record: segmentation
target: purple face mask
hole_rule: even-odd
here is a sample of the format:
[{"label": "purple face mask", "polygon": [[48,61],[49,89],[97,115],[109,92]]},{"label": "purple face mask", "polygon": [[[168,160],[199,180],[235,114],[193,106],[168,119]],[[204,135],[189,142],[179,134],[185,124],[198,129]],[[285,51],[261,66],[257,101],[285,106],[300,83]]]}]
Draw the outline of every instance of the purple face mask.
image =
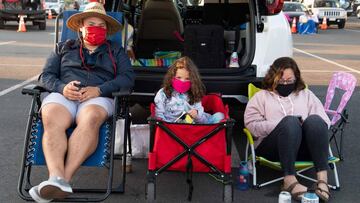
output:
[{"label": "purple face mask", "polygon": [[182,81],[178,79],[174,78],[172,80],[172,85],[175,90],[180,93],[184,93],[188,91],[191,87],[191,82],[189,81]]}]

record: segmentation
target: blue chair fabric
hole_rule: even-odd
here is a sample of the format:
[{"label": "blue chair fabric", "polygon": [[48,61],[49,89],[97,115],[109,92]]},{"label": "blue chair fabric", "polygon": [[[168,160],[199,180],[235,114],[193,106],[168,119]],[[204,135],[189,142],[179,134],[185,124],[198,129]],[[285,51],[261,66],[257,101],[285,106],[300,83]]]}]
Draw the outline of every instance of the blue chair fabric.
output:
[{"label": "blue chair fabric", "polygon": [[[109,147],[111,146],[111,130],[112,126],[111,122],[107,121],[100,127],[99,136],[99,142],[96,150],[81,166],[97,166],[101,167],[104,166],[108,167],[109,163],[110,151]],[[36,119],[33,123],[31,131],[29,140],[30,140],[28,147],[28,151],[26,159],[26,166],[33,165],[46,165],[46,164],[42,148],[43,126],[41,119]],[[75,128],[71,127],[66,132],[69,137]]]}]

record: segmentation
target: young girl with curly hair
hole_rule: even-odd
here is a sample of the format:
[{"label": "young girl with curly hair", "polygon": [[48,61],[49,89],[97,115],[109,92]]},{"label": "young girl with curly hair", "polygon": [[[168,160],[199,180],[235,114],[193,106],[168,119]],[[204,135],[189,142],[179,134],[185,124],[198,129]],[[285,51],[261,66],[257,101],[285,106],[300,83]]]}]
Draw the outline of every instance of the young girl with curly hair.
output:
[{"label": "young girl with curly hair", "polygon": [[174,64],[170,66],[166,74],[163,82],[163,86],[157,93],[155,97],[155,109],[156,117],[168,122],[174,122],[185,112],[197,123],[207,124],[220,122],[224,118],[223,114],[219,112],[212,115],[205,112],[201,102],[201,100],[205,93],[205,88],[201,80],[197,67],[189,57],[182,57],[174,62]]}]

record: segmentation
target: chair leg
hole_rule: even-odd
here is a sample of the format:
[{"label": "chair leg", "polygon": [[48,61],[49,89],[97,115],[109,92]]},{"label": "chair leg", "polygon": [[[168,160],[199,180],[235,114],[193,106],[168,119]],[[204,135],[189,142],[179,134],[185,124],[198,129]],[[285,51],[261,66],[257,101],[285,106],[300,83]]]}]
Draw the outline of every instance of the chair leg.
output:
[{"label": "chair leg", "polygon": [[254,148],[254,145],[252,144],[250,145],[251,149],[252,160],[253,174],[253,186],[256,187],[257,187],[257,176],[256,161],[256,156]]},{"label": "chair leg", "polygon": [[263,183],[258,185],[259,189],[260,188],[273,183],[278,182],[284,179],[284,177],[281,177],[274,179],[270,181],[266,182]]},{"label": "chair leg", "polygon": [[[336,163],[331,163],[333,167],[333,170],[335,182],[335,188],[332,189],[340,189],[340,183],[338,175]],[[332,158],[333,157],[333,153],[330,146],[329,147],[329,154]]]},{"label": "chair leg", "polygon": [[342,153],[343,149],[342,151],[343,147],[343,131],[344,133],[343,129],[341,129],[340,140],[340,144],[339,157],[342,162],[343,160],[343,155]]}]

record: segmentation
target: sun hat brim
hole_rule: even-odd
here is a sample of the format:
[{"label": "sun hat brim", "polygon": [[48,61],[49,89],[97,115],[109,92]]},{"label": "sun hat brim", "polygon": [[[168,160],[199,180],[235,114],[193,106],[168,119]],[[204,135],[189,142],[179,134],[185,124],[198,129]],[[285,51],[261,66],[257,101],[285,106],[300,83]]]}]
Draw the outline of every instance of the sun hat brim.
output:
[{"label": "sun hat brim", "polygon": [[85,18],[92,17],[97,17],[103,19],[107,24],[107,33],[110,35],[114,34],[121,29],[122,26],[119,21],[118,21],[114,18],[110,16],[106,15],[96,12],[82,12],[73,15],[68,19],[66,24],[68,28],[75,32],[78,32],[80,27],[82,27],[82,23]]}]

